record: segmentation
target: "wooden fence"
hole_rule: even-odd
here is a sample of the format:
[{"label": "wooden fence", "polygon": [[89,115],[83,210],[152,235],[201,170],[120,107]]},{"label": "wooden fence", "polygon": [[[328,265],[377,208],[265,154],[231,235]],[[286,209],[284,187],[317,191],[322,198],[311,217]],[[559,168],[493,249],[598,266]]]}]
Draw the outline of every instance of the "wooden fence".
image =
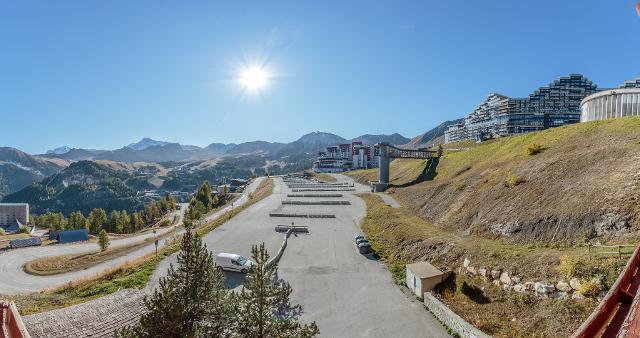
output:
[{"label": "wooden fence", "polygon": [[588,245],[588,253],[593,254],[612,254],[617,255],[622,260],[623,256],[632,255],[637,245]]}]

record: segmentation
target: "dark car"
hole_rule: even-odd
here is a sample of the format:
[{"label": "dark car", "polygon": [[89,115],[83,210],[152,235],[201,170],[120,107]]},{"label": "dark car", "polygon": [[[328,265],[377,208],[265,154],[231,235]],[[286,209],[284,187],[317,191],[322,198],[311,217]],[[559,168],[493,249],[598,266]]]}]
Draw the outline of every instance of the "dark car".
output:
[{"label": "dark car", "polygon": [[365,239],[365,236],[361,235],[356,235],[355,238],[355,242],[356,242],[360,239]]},{"label": "dark car", "polygon": [[371,245],[367,242],[363,242],[358,245],[358,247],[359,253],[364,254],[370,254],[371,252]]},{"label": "dark car", "polygon": [[368,241],[364,238],[360,238],[356,240],[355,244],[358,245],[362,243],[368,243]]}]

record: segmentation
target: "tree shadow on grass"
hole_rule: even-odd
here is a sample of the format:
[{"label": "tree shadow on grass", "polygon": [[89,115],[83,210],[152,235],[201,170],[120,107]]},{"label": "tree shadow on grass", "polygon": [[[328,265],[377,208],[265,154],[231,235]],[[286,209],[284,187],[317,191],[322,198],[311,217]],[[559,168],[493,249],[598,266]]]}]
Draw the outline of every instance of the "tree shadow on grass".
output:
[{"label": "tree shadow on grass", "polygon": [[403,188],[417,184],[426,181],[430,181],[434,179],[437,174],[436,169],[438,165],[439,161],[439,157],[435,157],[427,160],[427,162],[423,170],[420,175],[413,180],[402,184],[389,184],[389,187]]},{"label": "tree shadow on grass", "polygon": [[460,292],[461,292],[476,303],[481,304],[486,304],[491,302],[490,300],[484,293],[481,289],[474,285],[465,281],[464,280],[460,287]]}]

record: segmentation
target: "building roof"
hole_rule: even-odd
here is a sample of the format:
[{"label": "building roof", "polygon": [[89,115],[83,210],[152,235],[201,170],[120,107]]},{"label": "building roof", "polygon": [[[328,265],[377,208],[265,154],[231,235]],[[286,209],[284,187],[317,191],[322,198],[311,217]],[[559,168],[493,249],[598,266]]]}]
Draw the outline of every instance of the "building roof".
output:
[{"label": "building roof", "polygon": [[80,229],[78,230],[68,230],[57,232],[56,238],[60,243],[64,243],[89,240],[88,231],[85,229]]},{"label": "building roof", "polygon": [[407,264],[407,269],[409,269],[416,277],[421,278],[428,278],[438,276],[445,274],[446,273],[427,262],[416,262],[418,263]]}]

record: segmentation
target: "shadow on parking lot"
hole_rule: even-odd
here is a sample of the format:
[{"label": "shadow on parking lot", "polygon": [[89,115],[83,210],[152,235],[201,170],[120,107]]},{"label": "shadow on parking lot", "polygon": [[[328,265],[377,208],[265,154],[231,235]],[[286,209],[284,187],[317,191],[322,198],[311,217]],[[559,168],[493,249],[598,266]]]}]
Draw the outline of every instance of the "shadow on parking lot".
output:
[{"label": "shadow on parking lot", "polygon": [[370,260],[376,260],[376,261],[378,260],[378,256],[374,253],[371,253],[367,254],[360,254]]},{"label": "shadow on parking lot", "polygon": [[241,272],[236,272],[224,271],[225,279],[225,287],[229,289],[233,289],[241,285],[243,285],[246,279],[246,274],[240,273]]}]

